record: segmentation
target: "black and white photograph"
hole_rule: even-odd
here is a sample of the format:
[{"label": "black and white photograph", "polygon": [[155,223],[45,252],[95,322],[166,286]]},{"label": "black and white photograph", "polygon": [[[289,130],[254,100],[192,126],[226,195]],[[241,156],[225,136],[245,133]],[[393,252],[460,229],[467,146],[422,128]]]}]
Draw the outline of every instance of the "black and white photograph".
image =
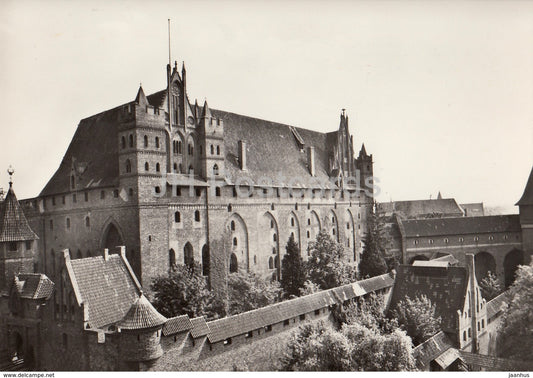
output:
[{"label": "black and white photograph", "polygon": [[500,372],[502,378],[531,376],[533,360],[533,0],[458,1],[178,0],[130,1],[2,0],[0,4],[0,239],[0,372],[3,378],[58,378],[78,372],[157,375],[205,372],[420,372]]}]

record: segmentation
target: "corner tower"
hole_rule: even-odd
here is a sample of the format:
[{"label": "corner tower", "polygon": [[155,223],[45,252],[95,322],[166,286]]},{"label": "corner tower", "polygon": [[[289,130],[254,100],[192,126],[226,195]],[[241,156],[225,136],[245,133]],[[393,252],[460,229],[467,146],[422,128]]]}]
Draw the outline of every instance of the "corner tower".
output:
[{"label": "corner tower", "polygon": [[33,273],[34,269],[34,256],[37,249],[36,242],[38,237],[30,227],[13,189],[12,175],[15,172],[9,167],[8,172],[10,176],[9,189],[4,200],[0,202],[0,292],[7,288],[17,274],[22,273]]}]

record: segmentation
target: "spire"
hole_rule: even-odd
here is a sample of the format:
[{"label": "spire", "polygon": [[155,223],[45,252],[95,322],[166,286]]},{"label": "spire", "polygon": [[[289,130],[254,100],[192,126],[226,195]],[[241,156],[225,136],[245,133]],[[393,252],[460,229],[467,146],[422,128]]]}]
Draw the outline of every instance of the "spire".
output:
[{"label": "spire", "polygon": [[368,157],[364,143],[363,142],[361,149],[359,153],[359,158],[364,157]]},{"label": "spire", "polygon": [[4,200],[0,205],[0,242],[32,240],[37,240],[38,238],[29,225],[12,187],[12,175],[15,171],[11,168],[7,170],[10,176],[10,187]]},{"label": "spire", "polygon": [[440,200],[442,199],[442,196],[440,190],[438,193],[437,199]]},{"label": "spire", "polygon": [[15,172],[11,165],[10,165],[7,170],[7,172],[9,175],[9,184],[10,190],[11,190],[13,182],[12,177],[12,176],[14,173]]},{"label": "spire", "polygon": [[186,87],[186,73],[185,64],[183,60],[182,65],[182,75],[183,87],[184,97],[185,99]]},{"label": "spire", "polygon": [[144,106],[148,105],[148,101],[146,97],[142,88],[142,84],[140,84],[138,92],[136,96],[135,101],[136,103],[142,106]]},{"label": "spire", "polygon": [[212,117],[206,99],[204,102],[203,111],[202,109],[202,114],[201,118],[210,118]]}]

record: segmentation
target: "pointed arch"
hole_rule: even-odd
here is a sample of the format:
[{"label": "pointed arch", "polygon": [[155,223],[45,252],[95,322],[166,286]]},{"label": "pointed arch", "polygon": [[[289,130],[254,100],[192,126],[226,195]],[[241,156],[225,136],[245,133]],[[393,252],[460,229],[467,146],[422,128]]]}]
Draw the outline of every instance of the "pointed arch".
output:
[{"label": "pointed arch", "polygon": [[474,258],[475,264],[475,273],[478,284],[486,277],[489,271],[496,275],[496,262],[494,257],[489,253],[485,251],[481,251],[476,254]]},{"label": "pointed arch", "polygon": [[524,252],[518,249],[514,249],[509,252],[505,256],[503,265],[504,271],[505,287],[507,288],[513,284],[518,266],[524,264]]},{"label": "pointed arch", "polygon": [[169,269],[172,269],[176,264],[176,255],[174,249],[171,248],[169,251]]},{"label": "pointed arch", "polygon": [[333,239],[334,240],[338,242],[339,240],[339,224],[337,215],[334,210],[330,210],[327,215],[325,220],[324,223],[327,228],[330,235]]},{"label": "pointed arch", "polygon": [[[246,224],[243,218],[237,213],[233,213],[232,215],[228,217],[225,223],[225,229],[228,233],[230,237],[231,242],[231,252],[235,254],[238,260],[243,259],[246,269],[248,270],[250,266],[249,253],[249,242],[248,229]],[[236,237],[238,241],[237,245],[234,245],[232,241]],[[234,225],[234,230],[231,229]]]},{"label": "pointed arch", "polygon": [[238,272],[238,261],[236,256],[233,252],[230,256],[229,272],[231,273],[235,273]]},{"label": "pointed arch", "polygon": [[357,243],[356,237],[355,222],[353,214],[350,209],[346,209],[346,214],[345,212],[346,220],[346,231],[345,229],[347,243],[347,247],[351,253],[352,256],[350,258],[353,262],[357,262],[357,257],[358,259],[356,248],[356,241]]},{"label": "pointed arch", "polygon": [[301,250],[300,235],[300,222],[297,214],[293,211],[292,210],[289,214],[287,223],[288,225],[289,235],[294,233],[294,236],[295,240],[298,245],[298,246]]},{"label": "pointed arch", "polygon": [[192,245],[190,242],[187,242],[184,247],[184,265],[189,267],[192,268],[194,267],[194,253]]},{"label": "pointed arch", "polygon": [[[274,264],[269,262],[274,258],[271,256],[277,256],[280,254],[279,229],[278,221],[270,211],[266,211],[259,219],[259,229],[264,231],[260,232],[259,239],[260,251],[259,249],[260,260],[269,260],[268,269],[274,269]],[[260,266],[259,270],[265,270],[265,266]]]},{"label": "pointed arch", "polygon": [[105,224],[103,228],[101,243],[101,250],[106,248],[110,250],[114,250],[118,246],[123,246],[125,245],[124,241],[125,239],[121,230],[118,224],[114,219],[110,218]]},{"label": "pointed arch", "polygon": [[209,248],[207,244],[205,244],[202,249],[202,275],[207,276],[209,276],[210,272],[210,253]]}]

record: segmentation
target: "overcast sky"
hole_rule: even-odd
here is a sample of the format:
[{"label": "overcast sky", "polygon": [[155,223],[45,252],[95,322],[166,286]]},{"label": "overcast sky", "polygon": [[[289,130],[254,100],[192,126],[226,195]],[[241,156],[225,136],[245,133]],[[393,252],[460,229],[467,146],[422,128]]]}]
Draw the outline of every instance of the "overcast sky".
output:
[{"label": "overcast sky", "polygon": [[456,1],[402,2],[313,2],[309,1],[277,2],[75,1],[4,1],[0,1],[0,61],[1,111],[0,186],[7,187],[7,165],[15,167],[15,182],[18,198],[36,197],[58,167],[80,119],[133,100],[141,81],[146,94],[165,88],[165,66],[168,60],[167,19],[172,18],[172,60],[185,61],[188,73],[188,92],[190,99],[206,100],[215,108],[325,132],[337,130],[341,109],[346,107],[358,150],[362,141],[374,158],[374,172],[380,181],[381,201],[430,198],[440,190],[444,197],[454,197],[460,202],[484,201],[489,206],[503,206],[510,212],[521,194],[533,163],[533,1],[462,2]]}]

